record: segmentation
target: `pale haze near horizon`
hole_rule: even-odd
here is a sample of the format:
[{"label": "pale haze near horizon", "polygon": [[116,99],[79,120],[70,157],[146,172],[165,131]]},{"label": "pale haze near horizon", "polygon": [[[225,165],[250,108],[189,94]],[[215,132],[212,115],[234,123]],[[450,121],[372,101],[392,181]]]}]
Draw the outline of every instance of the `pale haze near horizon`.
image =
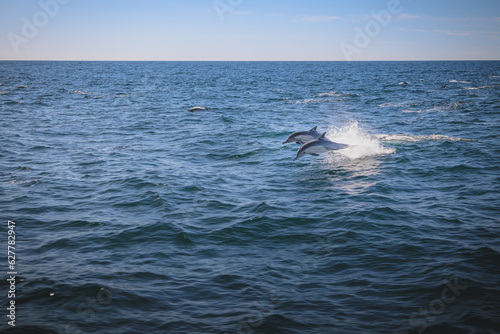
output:
[{"label": "pale haze near horizon", "polygon": [[186,61],[288,61],[387,60],[500,60],[500,0],[455,1],[399,0],[312,1],[214,0],[167,1],[155,0],[134,1],[130,0],[0,0],[0,60],[163,60]]}]

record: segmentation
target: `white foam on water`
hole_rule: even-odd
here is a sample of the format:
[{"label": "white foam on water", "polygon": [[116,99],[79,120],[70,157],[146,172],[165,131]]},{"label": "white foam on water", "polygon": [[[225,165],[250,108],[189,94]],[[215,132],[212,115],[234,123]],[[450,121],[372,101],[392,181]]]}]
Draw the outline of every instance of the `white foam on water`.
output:
[{"label": "white foam on water", "polygon": [[341,96],[341,94],[334,91],[332,91],[325,93],[321,93],[316,96],[320,97],[336,97]]},{"label": "white foam on water", "polygon": [[442,112],[456,109],[457,108],[456,106],[454,107],[450,105],[446,105],[448,106],[434,106],[430,108],[424,109],[405,109],[401,112],[406,113],[423,113]]},{"label": "white foam on water", "polygon": [[406,109],[401,112],[406,113],[423,113],[426,111],[424,110],[414,110]]},{"label": "white foam on water", "polygon": [[480,87],[462,87],[463,89],[472,90],[485,89],[492,88],[488,86],[482,86]]},{"label": "white foam on water", "polygon": [[70,93],[83,95],[86,94],[92,94],[92,93],[84,91],[79,90],[75,90]]},{"label": "white foam on water", "polygon": [[353,122],[341,127],[337,127],[331,126],[327,132],[326,137],[335,142],[351,145],[348,148],[331,152],[324,155],[328,162],[334,162],[343,159],[358,159],[370,156],[382,155],[394,153],[395,149],[391,147],[386,147],[383,145],[381,140],[369,134],[368,131],[359,126],[358,122]]},{"label": "white foam on water", "polygon": [[305,100],[296,101],[295,104],[312,103],[319,103],[323,101],[324,100],[318,99],[303,99]]},{"label": "white foam on water", "polygon": [[[337,100],[331,97],[323,97],[321,98],[311,98],[307,99],[299,100],[293,103],[298,104],[317,103],[329,102],[333,102]],[[294,102],[286,102],[291,104]]]},{"label": "white foam on water", "polygon": [[384,108],[387,107],[397,107],[395,108],[403,107],[407,108],[410,107],[414,107],[422,104],[424,102],[422,101],[410,100],[412,101],[396,102],[389,102],[383,103],[377,106]]},{"label": "white foam on water", "polygon": [[407,108],[402,111],[404,113],[426,113],[441,112],[445,112],[459,110],[463,108],[465,106],[471,104],[469,103],[460,102],[456,101],[456,102],[449,103],[445,105],[436,105],[429,108],[419,109],[411,109]]},{"label": "white foam on water", "polygon": [[455,137],[452,137],[444,135],[433,134],[429,135],[419,135],[397,134],[378,134],[374,136],[374,137],[381,141],[388,142],[409,142],[432,141],[441,141],[445,140],[450,141],[476,141],[473,139],[467,139]]}]

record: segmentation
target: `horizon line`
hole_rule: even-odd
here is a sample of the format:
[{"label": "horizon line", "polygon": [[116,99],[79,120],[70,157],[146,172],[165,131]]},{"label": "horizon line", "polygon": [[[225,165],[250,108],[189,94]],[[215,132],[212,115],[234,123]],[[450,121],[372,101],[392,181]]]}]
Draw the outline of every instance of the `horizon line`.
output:
[{"label": "horizon line", "polygon": [[96,59],[98,60],[88,59],[83,60],[81,59],[0,59],[0,62],[13,62],[17,61],[21,62],[25,61],[27,62],[31,61],[44,62],[65,62],[63,61],[72,62],[427,62],[448,61],[452,62],[465,61],[477,62],[482,61],[500,61],[500,57],[499,59],[426,59],[418,60],[420,59],[406,60],[405,59],[399,60],[150,60],[116,60]]}]

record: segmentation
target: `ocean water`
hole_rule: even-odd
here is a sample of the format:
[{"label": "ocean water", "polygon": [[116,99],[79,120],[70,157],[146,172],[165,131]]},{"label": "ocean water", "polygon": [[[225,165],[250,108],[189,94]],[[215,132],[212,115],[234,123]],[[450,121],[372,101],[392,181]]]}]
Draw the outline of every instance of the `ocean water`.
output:
[{"label": "ocean water", "polygon": [[[15,222],[16,243],[15,328],[8,324],[8,263],[4,253],[0,332],[12,333],[482,333],[500,333],[500,62],[0,62],[0,206],[4,251],[7,247],[8,220]],[[315,127],[333,141],[352,145],[347,149],[293,160],[299,145],[282,143],[290,133]],[[194,105],[209,108],[202,112],[187,112]]]}]

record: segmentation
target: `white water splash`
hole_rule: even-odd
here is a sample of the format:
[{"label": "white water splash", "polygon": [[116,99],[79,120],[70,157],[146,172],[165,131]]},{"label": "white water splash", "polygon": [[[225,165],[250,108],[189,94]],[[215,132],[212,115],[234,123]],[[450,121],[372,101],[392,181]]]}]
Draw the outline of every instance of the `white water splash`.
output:
[{"label": "white water splash", "polygon": [[348,148],[332,152],[326,155],[325,158],[330,162],[338,161],[339,157],[351,159],[357,159],[372,156],[390,154],[395,152],[395,149],[391,147],[386,147],[382,144],[381,140],[371,135],[364,129],[358,125],[358,122],[353,122],[351,123],[339,128],[335,127],[331,127],[327,132],[326,137],[332,141],[350,145]]}]

